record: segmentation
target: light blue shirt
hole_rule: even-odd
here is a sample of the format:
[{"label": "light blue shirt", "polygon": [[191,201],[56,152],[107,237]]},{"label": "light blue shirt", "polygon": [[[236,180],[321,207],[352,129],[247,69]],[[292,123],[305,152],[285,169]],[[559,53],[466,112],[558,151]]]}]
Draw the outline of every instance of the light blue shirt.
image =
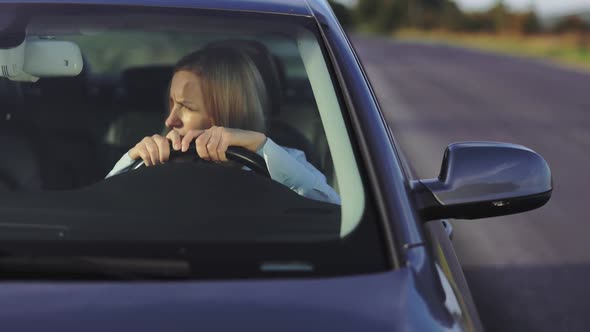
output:
[{"label": "light blue shirt", "polygon": [[[272,179],[284,185],[300,195],[312,199],[340,205],[340,198],[333,188],[329,186],[324,175],[308,162],[303,152],[299,150],[280,146],[267,137],[266,143],[256,152],[265,159],[270,176]],[[108,174],[105,178],[118,174],[135,162],[126,152],[122,157]]]}]

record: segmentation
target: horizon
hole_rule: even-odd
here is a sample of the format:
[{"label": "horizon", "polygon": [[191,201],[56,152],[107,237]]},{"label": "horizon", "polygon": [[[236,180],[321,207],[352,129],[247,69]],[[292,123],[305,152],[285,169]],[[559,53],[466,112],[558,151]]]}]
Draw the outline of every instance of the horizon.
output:
[{"label": "horizon", "polygon": [[[543,16],[560,16],[579,13],[582,12],[590,12],[590,1],[586,0],[502,0],[512,11],[525,11],[531,8],[535,9],[538,15]],[[450,0],[455,2],[463,11],[471,12],[474,11],[484,11],[492,7],[499,0]],[[355,5],[358,0],[333,0],[350,7]]]},{"label": "horizon", "polygon": [[[567,15],[590,10],[590,2],[586,0],[509,0],[504,0],[505,5],[513,11],[526,11],[534,8],[538,14],[542,16]],[[463,11],[479,11],[489,9],[499,1],[495,0],[453,0]]]}]

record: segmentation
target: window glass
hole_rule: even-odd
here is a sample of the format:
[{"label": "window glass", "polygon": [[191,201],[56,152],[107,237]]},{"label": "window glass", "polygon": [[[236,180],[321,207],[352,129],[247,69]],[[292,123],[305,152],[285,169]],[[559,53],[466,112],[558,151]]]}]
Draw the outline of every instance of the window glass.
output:
[{"label": "window glass", "polygon": [[[210,15],[138,10],[94,11],[82,8],[74,15],[54,10],[31,10],[25,43],[68,41],[80,47],[84,65],[79,75],[67,77],[41,77],[35,82],[0,80],[0,107],[2,126],[0,144],[7,153],[0,163],[0,214],[8,223],[1,227],[19,230],[1,233],[0,238],[15,240],[38,238],[80,241],[166,241],[215,243],[310,242],[343,238],[352,233],[368,213],[363,183],[335,85],[312,20]],[[231,162],[198,160],[199,149],[213,144],[220,149],[207,151],[208,159],[215,153],[231,154],[220,144],[225,140],[239,143],[243,149]],[[174,141],[174,133],[181,139],[193,132],[188,153],[173,153],[174,146],[162,147],[160,139]],[[262,129],[229,127],[232,122],[253,126],[261,118]],[[146,165],[145,158],[162,165]],[[206,137],[205,144],[199,143],[199,135]],[[262,161],[263,171],[256,171]],[[211,126],[224,127],[213,131]]]}]

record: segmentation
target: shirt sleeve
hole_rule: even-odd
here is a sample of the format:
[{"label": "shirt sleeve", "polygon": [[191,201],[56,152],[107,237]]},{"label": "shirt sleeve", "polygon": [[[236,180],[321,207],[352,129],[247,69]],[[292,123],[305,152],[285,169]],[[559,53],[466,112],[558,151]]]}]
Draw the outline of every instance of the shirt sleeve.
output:
[{"label": "shirt sleeve", "polygon": [[308,198],[335,204],[340,204],[340,198],[333,188],[329,186],[324,175],[305,159],[305,154],[301,151],[296,149],[282,148],[268,137],[263,146],[256,152],[265,159],[269,173],[272,179],[286,186],[299,194]]},{"label": "shirt sleeve", "polygon": [[108,178],[114,175],[116,175],[125,171],[129,169],[129,167],[136,161],[130,158],[128,154],[129,153],[125,153],[115,165],[111,171],[109,172],[105,178]]}]

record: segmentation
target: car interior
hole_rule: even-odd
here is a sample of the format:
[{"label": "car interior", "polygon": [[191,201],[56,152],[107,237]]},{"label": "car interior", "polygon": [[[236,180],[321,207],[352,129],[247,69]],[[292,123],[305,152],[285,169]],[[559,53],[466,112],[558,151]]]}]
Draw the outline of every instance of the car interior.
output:
[{"label": "car interior", "polygon": [[[58,6],[28,8],[26,24],[16,27],[23,35],[18,43],[0,49],[0,146],[4,155],[0,160],[0,213],[6,221],[0,228],[10,230],[2,233],[9,239],[45,234],[52,240],[63,240],[62,235],[76,239],[121,239],[171,240],[191,236],[199,241],[228,236],[249,241],[294,241],[324,238],[344,238],[371,216],[366,207],[366,192],[351,131],[331,61],[313,21],[303,17],[253,17],[230,14],[204,15],[198,11],[191,15],[172,9],[164,14],[157,9],[72,7],[69,14]],[[154,167],[144,167],[105,178],[120,158],[144,137],[165,133],[164,122],[169,110],[169,87],[175,63],[187,54],[205,48],[233,48],[247,54],[258,69],[269,95],[270,108],[265,116],[267,136],[281,146],[302,151],[308,161],[320,171],[338,196],[338,204],[310,198],[257,172],[247,172],[238,167],[222,167],[225,172],[216,170],[220,165],[204,162],[170,162]],[[257,226],[243,228],[244,219]],[[183,205],[179,201],[188,197],[192,200]],[[185,224],[187,216],[193,216],[191,224]],[[231,19],[231,26],[225,26],[226,19]],[[6,29],[0,26],[0,38]],[[164,226],[169,234],[163,237]],[[70,229],[65,233],[53,230]]]},{"label": "car interior", "polygon": [[[102,180],[119,158],[145,136],[164,132],[163,124],[167,111],[167,96],[173,64],[152,64],[126,67],[116,73],[93,72],[92,63],[85,61],[83,70],[79,75],[71,77],[44,77],[35,82],[15,82],[0,78],[0,145],[4,155],[0,162],[0,188],[7,190],[59,190],[79,188]],[[290,75],[285,62],[292,66],[293,61],[286,56],[274,53],[265,43],[254,38],[242,39],[233,37],[220,39],[206,43],[201,47],[229,47],[241,49],[251,57],[260,71],[271,97],[272,112],[267,115],[267,135],[280,145],[302,150],[310,162],[326,175],[329,184],[336,186],[331,156],[310,84],[306,77]],[[81,47],[83,58],[87,59],[84,47]]]}]

